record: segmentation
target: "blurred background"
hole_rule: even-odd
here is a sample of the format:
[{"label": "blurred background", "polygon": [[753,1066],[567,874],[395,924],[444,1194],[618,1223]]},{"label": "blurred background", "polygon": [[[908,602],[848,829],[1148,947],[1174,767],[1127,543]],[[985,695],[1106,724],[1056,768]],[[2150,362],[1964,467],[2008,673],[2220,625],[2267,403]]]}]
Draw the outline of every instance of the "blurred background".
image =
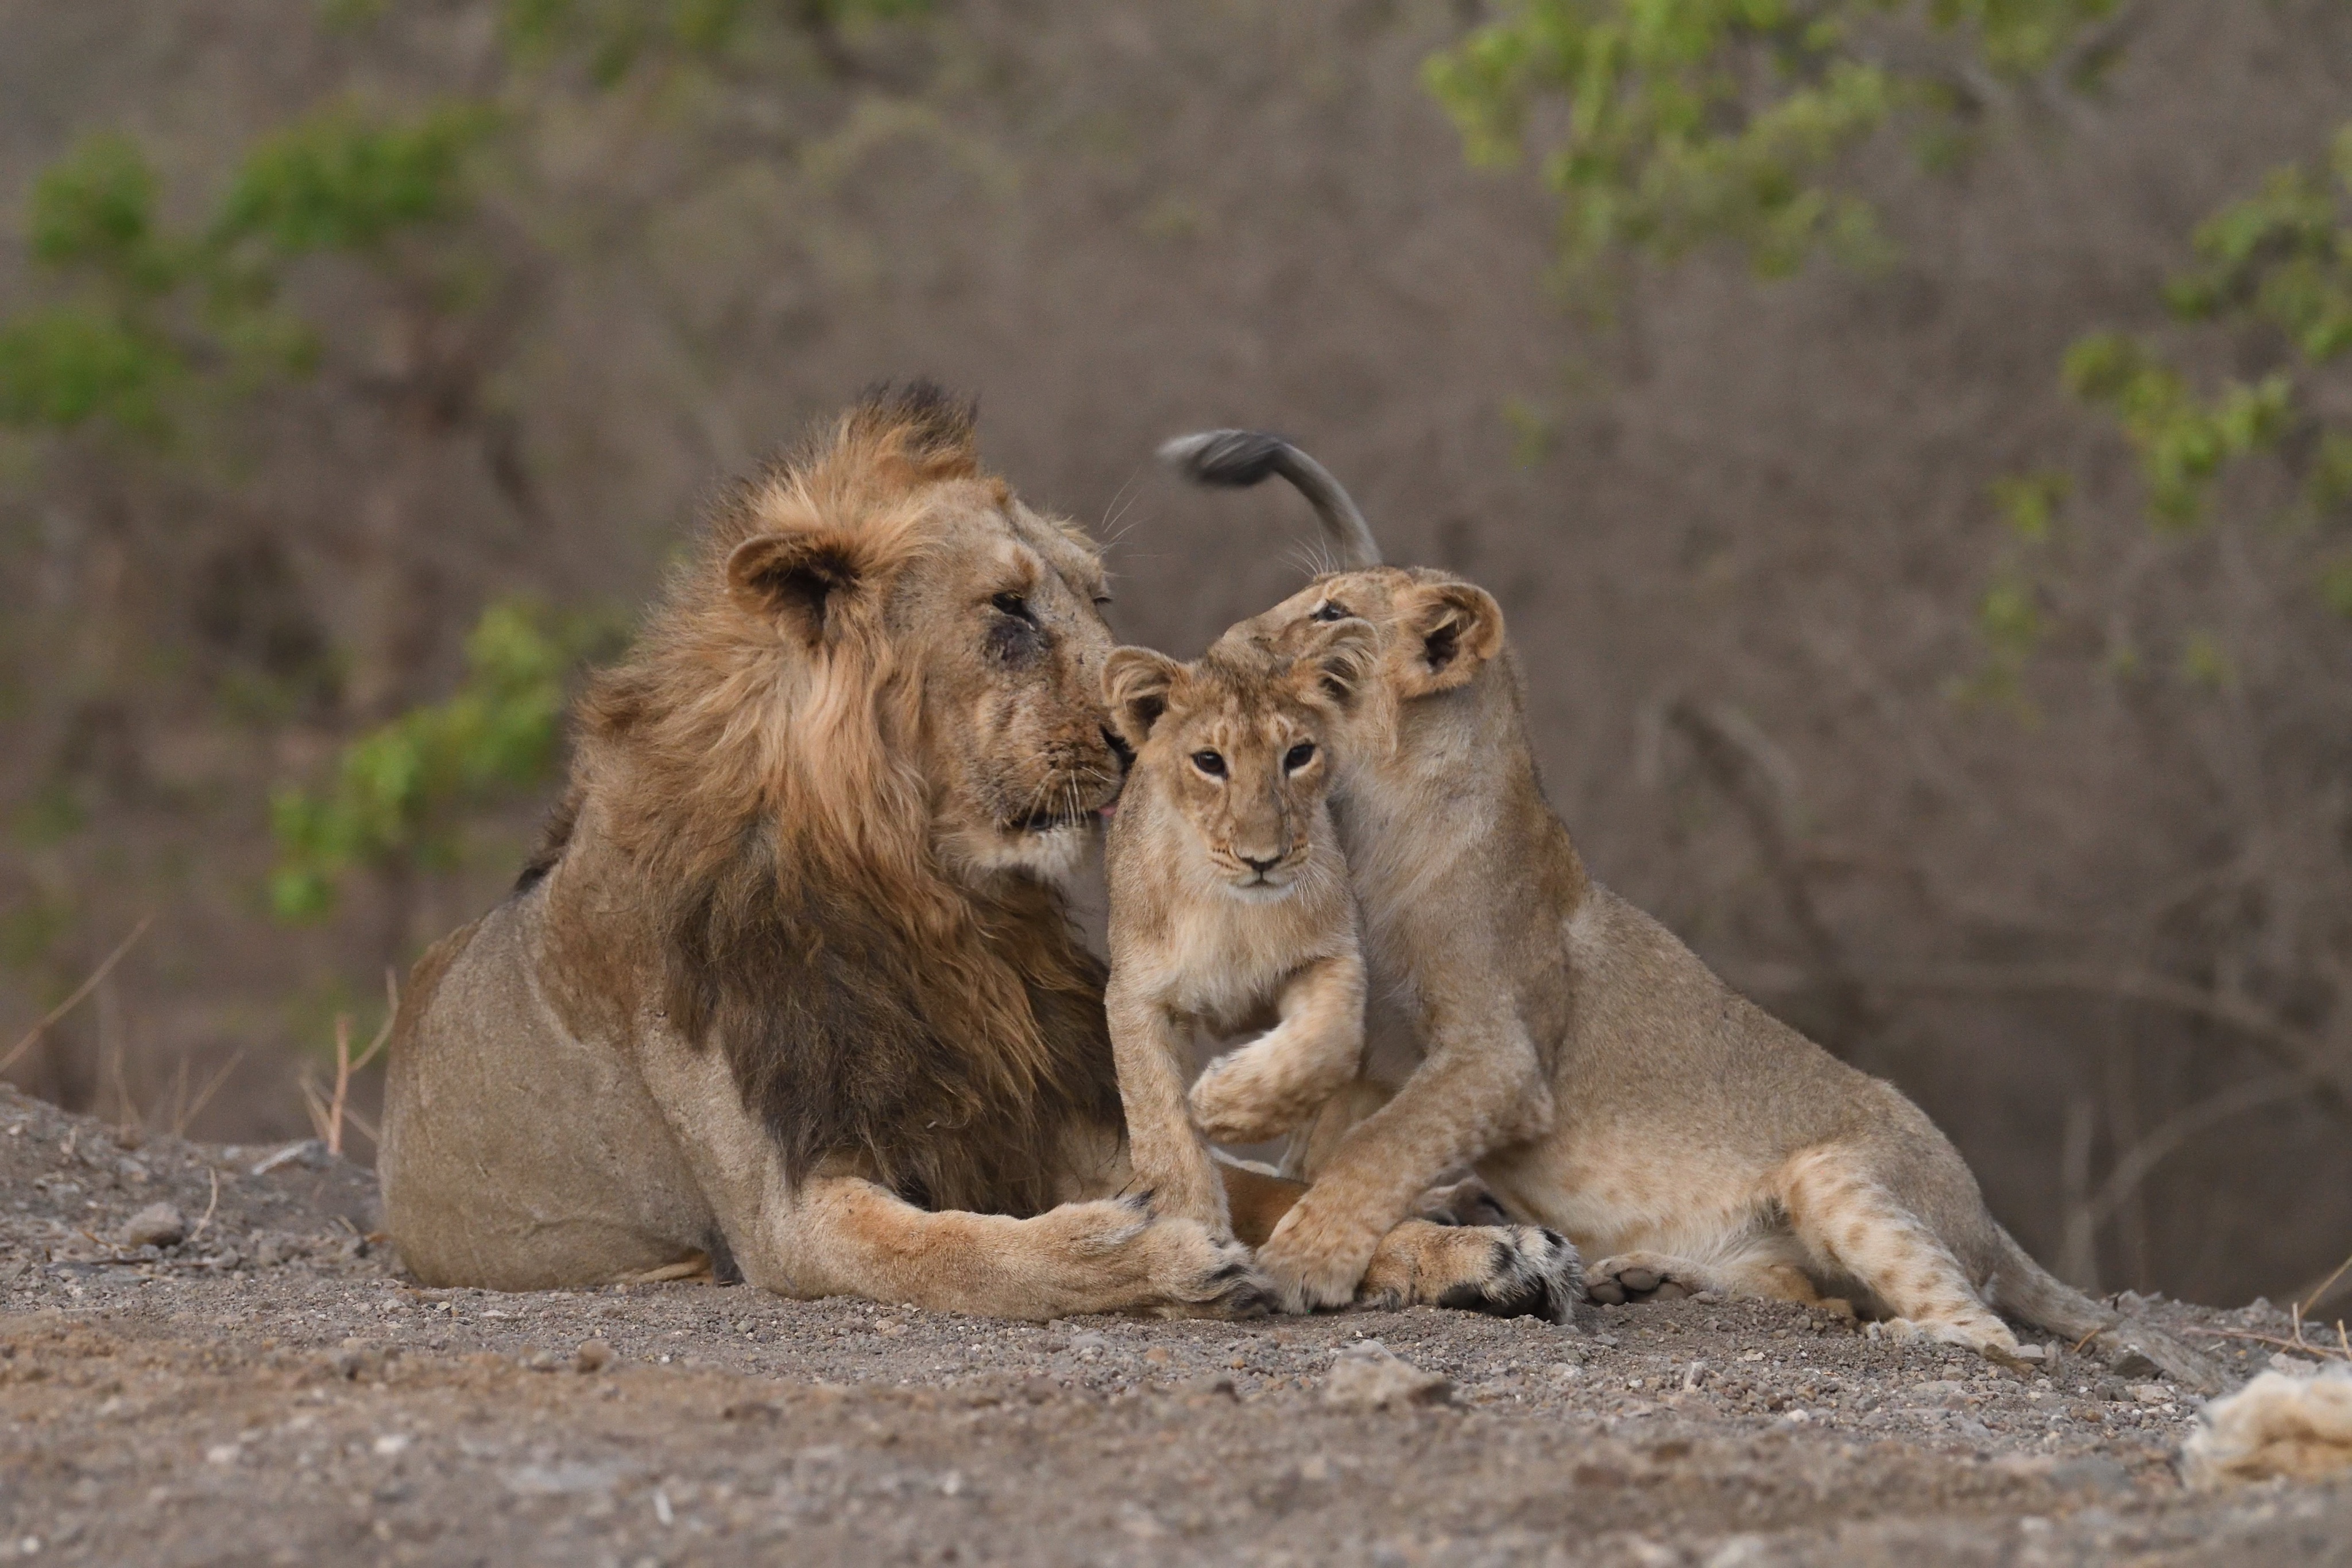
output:
[{"label": "blurred background", "polygon": [[[562,706],[583,663],[614,654],[709,491],[880,377],[931,374],[980,396],[985,452],[1024,494],[1111,540],[1119,633],[1186,655],[1301,580],[1310,528],[1295,497],[1181,494],[1149,459],[1165,435],[1217,423],[1284,430],[1352,486],[1394,559],[1456,568],[1497,593],[1524,661],[1547,787],[1597,875],[1664,920],[1741,988],[1921,1102],[1975,1164],[1997,1215],[2074,1282],[2225,1301],[2308,1294],[2352,1245],[2352,8],[2336,0],[0,0],[0,1070],[27,1090],[124,1124],[241,1142],[307,1134],[385,1015],[386,974],[499,896],[562,767]],[[379,1062],[355,1076],[345,1152],[367,1160]]]}]

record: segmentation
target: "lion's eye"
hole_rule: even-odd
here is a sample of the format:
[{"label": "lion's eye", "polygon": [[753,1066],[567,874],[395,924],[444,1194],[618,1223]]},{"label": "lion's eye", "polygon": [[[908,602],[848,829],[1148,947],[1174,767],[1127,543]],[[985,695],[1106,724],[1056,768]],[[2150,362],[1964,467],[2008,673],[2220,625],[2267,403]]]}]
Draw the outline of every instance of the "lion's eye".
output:
[{"label": "lion's eye", "polygon": [[1312,743],[1303,742],[1290,748],[1285,758],[1286,771],[1295,772],[1306,767],[1315,757],[1317,748]]},{"label": "lion's eye", "polygon": [[1225,760],[1217,751],[1205,749],[1193,754],[1191,759],[1195,767],[1203,774],[1212,778],[1224,778],[1227,771]]},{"label": "lion's eye", "polygon": [[1348,618],[1349,613],[1346,608],[1335,601],[1327,601],[1312,611],[1308,619],[1319,622],[1329,622]]},{"label": "lion's eye", "polygon": [[991,601],[993,607],[1002,613],[1034,624],[1036,617],[1025,599],[1021,593],[1007,591],[995,594]]}]

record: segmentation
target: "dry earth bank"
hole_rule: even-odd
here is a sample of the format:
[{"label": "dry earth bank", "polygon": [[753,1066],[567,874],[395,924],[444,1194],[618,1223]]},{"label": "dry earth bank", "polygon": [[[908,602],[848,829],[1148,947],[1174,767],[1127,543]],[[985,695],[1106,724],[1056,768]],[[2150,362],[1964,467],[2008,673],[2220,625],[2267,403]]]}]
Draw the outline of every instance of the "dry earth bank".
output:
[{"label": "dry earth bank", "polygon": [[[125,1134],[0,1089],[0,1557],[121,1563],[551,1562],[577,1565],[746,1562],[1755,1564],[2352,1562],[2352,1484],[2185,1491],[2172,1462],[2195,1402],[2062,1353],[2048,1377],[2016,1377],[1955,1353],[1871,1338],[1794,1307],[1702,1300],[1586,1312],[1575,1331],[1426,1310],[1241,1324],[1102,1319],[1031,1325],[688,1284],[518,1296],[409,1288],[367,1237],[372,1178],[318,1152],[231,1148]],[[1326,1397],[1336,1353],[1368,1338],[1453,1383],[1448,1403],[1350,1408]],[[2167,1303],[2151,1309],[2172,1326],[2282,1331],[2265,1305],[2228,1313]],[[2270,1351],[2240,1341],[2231,1359],[2252,1371]]]}]

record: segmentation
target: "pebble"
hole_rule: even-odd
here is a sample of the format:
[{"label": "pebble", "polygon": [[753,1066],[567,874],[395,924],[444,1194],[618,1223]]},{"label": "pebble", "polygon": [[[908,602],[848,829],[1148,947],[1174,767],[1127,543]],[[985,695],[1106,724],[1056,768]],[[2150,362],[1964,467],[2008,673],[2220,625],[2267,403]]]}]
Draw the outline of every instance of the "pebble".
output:
[{"label": "pebble", "polygon": [[1454,1387],[1449,1377],[1417,1367],[1392,1354],[1378,1340],[1366,1340],[1348,1346],[1339,1353],[1326,1381],[1324,1395],[1326,1404],[1365,1409],[1395,1408],[1442,1404],[1451,1399]]},{"label": "pebble", "polygon": [[142,1208],[126,1220],[117,1234],[121,1244],[131,1248],[145,1246],[165,1247],[179,1244],[187,1235],[187,1222],[180,1208],[167,1202],[157,1202]]}]

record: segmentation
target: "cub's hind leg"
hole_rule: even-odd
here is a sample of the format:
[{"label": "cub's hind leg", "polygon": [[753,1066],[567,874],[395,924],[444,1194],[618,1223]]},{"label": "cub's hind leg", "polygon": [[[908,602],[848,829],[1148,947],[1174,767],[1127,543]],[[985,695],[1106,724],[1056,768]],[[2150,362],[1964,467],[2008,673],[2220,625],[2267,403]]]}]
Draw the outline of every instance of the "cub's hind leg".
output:
[{"label": "cub's hind leg", "polygon": [[2010,1329],[1985,1302],[1949,1247],[1887,1190],[1857,1151],[1831,1145],[1792,1157],[1780,1171],[1778,1194],[1793,1232],[1824,1274],[1843,1275],[1859,1283],[1898,1320],[1931,1338],[1969,1347],[1996,1361],[2014,1363],[2018,1343]]}]

